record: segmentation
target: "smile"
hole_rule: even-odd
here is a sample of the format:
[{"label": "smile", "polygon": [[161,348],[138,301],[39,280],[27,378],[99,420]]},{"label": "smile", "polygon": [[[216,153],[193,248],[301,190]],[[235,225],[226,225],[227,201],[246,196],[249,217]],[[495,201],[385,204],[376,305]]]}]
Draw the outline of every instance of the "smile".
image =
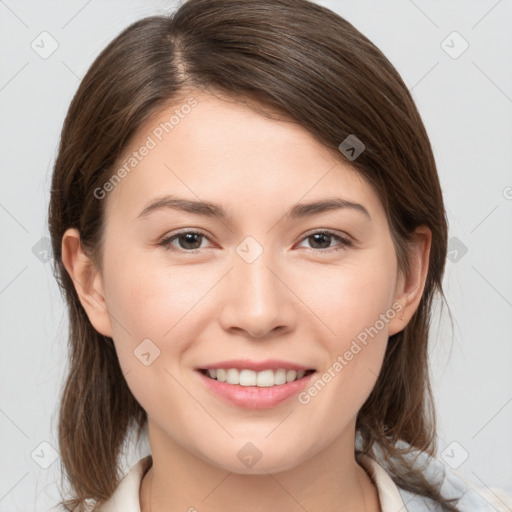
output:
[{"label": "smile", "polygon": [[234,368],[220,369],[199,369],[195,372],[199,377],[207,390],[224,402],[239,408],[252,409],[269,409],[295,396],[308,386],[316,372],[315,370],[284,370],[284,369],[256,371],[247,369],[238,370]]},{"label": "smile", "polygon": [[293,370],[279,369],[275,370],[269,369],[257,372],[249,369],[244,369],[240,370],[235,368],[221,369],[204,369],[200,370],[204,375],[219,382],[225,382],[232,385],[264,387],[270,387],[284,384],[296,381],[315,371],[313,370]]}]

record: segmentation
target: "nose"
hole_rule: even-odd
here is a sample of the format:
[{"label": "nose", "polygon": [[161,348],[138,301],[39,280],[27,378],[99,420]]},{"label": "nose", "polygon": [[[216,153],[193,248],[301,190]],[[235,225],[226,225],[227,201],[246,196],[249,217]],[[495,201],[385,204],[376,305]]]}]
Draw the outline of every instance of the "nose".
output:
[{"label": "nose", "polygon": [[219,319],[222,327],[226,330],[243,332],[247,337],[258,338],[271,337],[292,330],[296,321],[296,312],[294,308],[294,296],[287,283],[285,273],[270,255],[270,251],[264,251],[257,259],[251,262],[245,260],[236,253],[233,259],[233,269],[224,277],[223,290],[225,297]]}]

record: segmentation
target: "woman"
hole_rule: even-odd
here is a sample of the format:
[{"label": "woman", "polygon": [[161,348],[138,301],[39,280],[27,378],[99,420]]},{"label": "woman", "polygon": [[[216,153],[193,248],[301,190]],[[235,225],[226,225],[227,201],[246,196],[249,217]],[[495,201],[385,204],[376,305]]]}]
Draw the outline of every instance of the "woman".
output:
[{"label": "woman", "polygon": [[[505,502],[473,489],[435,460],[435,424],[427,361],[427,345],[432,299],[442,292],[448,226],[430,142],[408,89],[384,55],[349,23],[327,9],[305,0],[188,0],[173,15],[145,18],[125,29],[96,59],[79,87],[67,114],[53,176],[49,220],[58,279],[69,307],[71,356],[69,375],[62,395],[59,429],[60,453],[72,496],[61,503],[67,510],[138,511],[191,510],[298,511],[496,510]],[[151,451],[120,481],[118,459],[133,427],[140,437],[147,427]]]}]

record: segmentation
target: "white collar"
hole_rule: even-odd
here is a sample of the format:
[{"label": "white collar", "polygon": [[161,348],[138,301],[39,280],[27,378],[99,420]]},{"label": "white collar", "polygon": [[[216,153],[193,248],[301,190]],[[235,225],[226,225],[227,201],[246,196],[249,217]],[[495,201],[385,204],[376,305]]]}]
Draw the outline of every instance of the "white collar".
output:
[{"label": "white collar", "polygon": [[407,510],[397,486],[383,467],[379,465],[377,461],[366,455],[362,454],[358,454],[357,459],[358,463],[365,469],[377,488],[381,509],[382,512],[399,512]]}]

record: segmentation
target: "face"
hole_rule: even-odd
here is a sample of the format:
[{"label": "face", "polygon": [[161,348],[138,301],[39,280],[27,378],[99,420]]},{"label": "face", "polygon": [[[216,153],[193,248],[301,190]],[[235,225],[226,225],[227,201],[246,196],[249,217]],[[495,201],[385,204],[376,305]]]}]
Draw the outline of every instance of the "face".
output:
[{"label": "face", "polygon": [[[396,256],[383,206],[373,189],[338,155],[321,144],[297,123],[267,118],[238,102],[198,93],[193,108],[180,108],[186,101],[162,111],[143,127],[132,142],[119,168],[137,151],[136,162],[107,194],[102,270],[98,281],[109,315],[103,333],[112,337],[129,387],[148,415],[151,428],[170,446],[184,450],[226,470],[243,473],[286,470],[344,439],[353,441],[356,415],[371,391],[379,373],[389,336],[403,327],[396,300],[399,281]],[[287,372],[260,372],[258,388],[214,381],[201,368],[250,368],[249,362],[263,363],[259,370],[281,368]],[[294,378],[293,366],[315,371],[292,383],[280,384],[282,377]],[[251,467],[242,460],[245,453],[261,453],[263,463]],[[252,384],[253,372],[229,372],[229,377]],[[301,206],[331,200],[331,208]],[[178,108],[172,129],[165,125]],[[198,201],[210,204],[209,208],[191,205]]]}]

